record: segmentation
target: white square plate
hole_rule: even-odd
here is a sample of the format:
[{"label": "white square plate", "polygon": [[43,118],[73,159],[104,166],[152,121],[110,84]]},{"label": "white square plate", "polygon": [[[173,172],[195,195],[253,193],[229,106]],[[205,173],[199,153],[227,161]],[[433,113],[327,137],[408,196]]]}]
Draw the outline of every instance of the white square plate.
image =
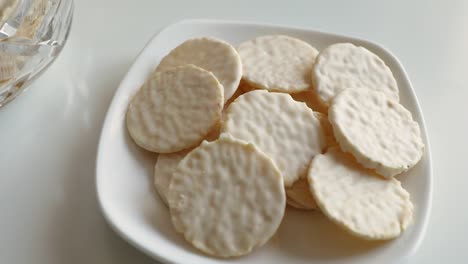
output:
[{"label": "white square plate", "polygon": [[[150,41],[137,58],[118,88],[107,114],[101,135],[97,159],[96,177],[98,198],[104,215],[111,226],[124,238],[132,244],[149,255],[162,261],[177,263],[310,263],[392,263],[410,255],[417,249],[424,235],[430,210],[432,187],[431,161],[428,140],[422,113],[410,82],[403,68],[396,58],[383,48],[373,43],[355,38],[303,29],[278,26],[219,21],[192,20],[175,23],[161,31]],[[202,36],[211,36],[226,40],[236,46],[243,41],[265,34],[284,34],[296,37],[308,42],[320,50],[335,42],[350,42],[367,48],[382,58],[391,69],[398,83],[402,105],[411,111],[415,119],[421,126],[426,146],[424,157],[417,166],[400,178],[404,186],[410,193],[415,207],[414,222],[400,238],[387,242],[371,242],[355,239],[327,220],[321,213],[300,211],[288,208],[284,219],[277,233],[264,247],[257,249],[248,256],[226,260],[209,257],[192,248],[172,227],[168,210],[156,194],[153,187],[153,167],[157,156],[137,147],[128,136],[124,121],[127,105],[130,99],[164,55],[186,39]]]}]

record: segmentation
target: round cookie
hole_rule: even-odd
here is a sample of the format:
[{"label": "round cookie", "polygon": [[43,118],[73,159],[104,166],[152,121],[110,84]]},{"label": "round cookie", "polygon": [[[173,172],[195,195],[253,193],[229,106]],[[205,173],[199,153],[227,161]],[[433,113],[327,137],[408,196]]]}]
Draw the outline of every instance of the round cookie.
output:
[{"label": "round cookie", "polygon": [[[287,197],[293,202],[291,206],[295,207],[299,209],[309,210],[318,209],[314,199],[309,189],[309,185],[306,177],[302,177],[295,181],[291,187],[287,187],[286,190]],[[326,149],[337,145],[333,135],[333,131],[331,125],[328,120],[327,116],[319,112],[314,112],[315,117],[319,120],[326,139],[326,143],[322,152]]]},{"label": "round cookie", "polygon": [[161,72],[153,73],[132,99],[127,110],[126,121],[129,134],[138,145],[150,151],[161,153],[170,153],[175,152],[198,145],[203,139],[220,121],[224,101],[222,87],[213,74],[193,65],[186,65]]},{"label": "round cookie", "polygon": [[[179,163],[192,149],[188,149],[173,153],[159,154],[155,165],[154,172],[154,182],[155,188],[158,194],[166,205],[168,205],[167,199],[167,195],[169,188],[170,182],[172,178],[173,173]],[[208,133],[204,140],[213,141],[219,138],[220,132],[220,126],[218,125]]]},{"label": "round cookie", "polygon": [[222,132],[226,132],[239,139],[253,143],[273,159],[280,170],[284,179],[284,183],[286,187],[290,186],[301,177],[305,175],[310,162],[315,155],[320,153],[327,143],[319,122],[314,115],[313,111],[304,104],[293,100],[289,94],[270,92],[263,90],[255,90],[244,94],[237,98],[227,109],[225,120],[222,125]]},{"label": "round cookie", "polygon": [[324,105],[328,106],[336,95],[343,90],[350,88],[363,87],[384,92],[391,98],[397,101],[399,100],[399,93],[396,81],[389,67],[376,55],[365,48],[356,46],[350,43],[338,43],[332,45],[321,51],[316,60],[312,74],[313,87],[315,89],[319,99]]},{"label": "round cookie", "polygon": [[376,170],[376,172],[385,177],[390,177],[406,171],[415,165],[422,158],[424,147],[418,123],[413,120],[410,112],[397,102],[387,97],[384,93],[369,89],[359,88],[361,89],[348,89],[340,93],[333,101],[329,111],[329,119],[333,127],[335,137],[343,151],[351,153],[364,167]]},{"label": "round cookie", "polygon": [[285,188],[286,194],[288,198],[292,203],[291,206],[295,207],[299,209],[310,210],[317,209],[317,206],[313,197],[310,192],[309,185],[306,177],[298,179],[291,187]]},{"label": "round cookie", "polygon": [[310,189],[320,209],[328,218],[354,235],[369,240],[384,240],[396,238],[407,228],[412,219],[413,207],[408,192],[402,187],[400,182],[394,178],[388,179],[383,179],[371,171],[363,168],[356,163],[351,156],[340,151],[338,147],[329,149],[324,155],[318,155],[313,159],[308,174]]},{"label": "round cookie", "polygon": [[189,150],[180,151],[175,153],[163,154],[159,154],[154,168],[154,185],[157,192],[163,202],[168,205],[167,197],[172,176],[177,166],[182,159],[188,154]]},{"label": "round cookie", "polygon": [[258,37],[254,39],[241,43],[237,49],[242,60],[243,70],[243,79],[254,87],[273,91],[289,93],[304,91],[311,87],[311,73],[318,51],[307,43],[301,40],[287,36],[279,35],[269,35]]},{"label": "round cookie", "polygon": [[163,71],[177,66],[181,66],[187,64],[193,64],[213,73],[224,88],[224,100],[226,101],[233,95],[237,88],[242,76],[242,64],[239,55],[234,47],[224,41],[210,37],[202,37],[187,40],[178,46],[162,59],[159,65],[157,66],[156,71]]},{"label": "round cookie", "polygon": [[280,172],[271,159],[253,145],[233,138],[227,135],[222,135],[218,140],[210,143],[204,142],[185,157],[176,168],[170,186],[168,198],[172,222],[177,231],[183,233],[186,240],[205,253],[219,257],[231,257],[244,255],[250,252],[253,248],[261,246],[271,238],[281,223],[284,213],[286,200],[283,183]]}]

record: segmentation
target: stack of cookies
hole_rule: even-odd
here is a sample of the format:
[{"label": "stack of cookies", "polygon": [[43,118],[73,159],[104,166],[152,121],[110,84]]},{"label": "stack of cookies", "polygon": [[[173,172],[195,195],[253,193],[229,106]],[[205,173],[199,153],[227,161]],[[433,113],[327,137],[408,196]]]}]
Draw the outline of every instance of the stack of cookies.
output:
[{"label": "stack of cookies", "polygon": [[128,131],[135,143],[146,150],[159,153],[154,172],[154,182],[157,192],[169,209],[174,227],[196,248],[208,254],[223,258],[245,255],[264,244],[274,235],[284,216],[286,204],[301,210],[319,210],[329,219],[355,236],[370,240],[384,240],[396,238],[407,228],[412,219],[413,209],[409,194],[394,177],[412,168],[422,158],[424,147],[418,123],[413,120],[411,113],[400,104],[397,83],[389,67],[376,55],[364,48],[348,43],[337,43],[319,51],[310,44],[292,37],[280,35],[268,35],[245,41],[236,48],[224,41],[209,37],[189,39],[166,55],[129,103],[126,119]]}]

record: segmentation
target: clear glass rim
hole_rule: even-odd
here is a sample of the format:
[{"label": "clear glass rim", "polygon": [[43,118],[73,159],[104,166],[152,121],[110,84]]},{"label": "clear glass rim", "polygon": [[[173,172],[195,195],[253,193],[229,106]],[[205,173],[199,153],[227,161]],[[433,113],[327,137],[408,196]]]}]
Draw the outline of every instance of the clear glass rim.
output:
[{"label": "clear glass rim", "polygon": [[[21,56],[22,52],[37,52],[47,50],[48,55],[41,59],[39,63],[31,70],[27,71],[20,70],[18,74],[6,81],[0,82],[0,108],[9,103],[24,91],[30,83],[40,76],[55,60],[63,48],[68,38],[71,28],[73,17],[73,0],[55,0],[54,2],[56,5],[44,15],[41,24],[37,27],[38,37],[32,40],[10,37],[4,39],[0,39],[0,52],[9,52]],[[20,0],[21,4],[28,3],[35,0]],[[9,19],[0,28],[3,29],[4,25],[8,23]]]}]

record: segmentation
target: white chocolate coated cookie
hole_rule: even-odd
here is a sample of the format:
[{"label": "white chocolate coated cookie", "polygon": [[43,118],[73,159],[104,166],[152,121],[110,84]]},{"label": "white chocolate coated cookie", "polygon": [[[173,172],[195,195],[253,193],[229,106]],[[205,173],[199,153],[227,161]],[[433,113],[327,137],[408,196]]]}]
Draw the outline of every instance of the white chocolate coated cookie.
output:
[{"label": "white chocolate coated cookie", "polygon": [[185,65],[162,72],[154,73],[143,85],[131,101],[128,108],[126,118],[129,134],[138,145],[150,151],[161,153],[170,153],[175,152],[198,145],[211,130],[220,122],[224,99],[221,85],[212,73],[193,65]]},{"label": "white chocolate coated cookie", "polygon": [[270,92],[263,90],[256,90],[243,94],[232,103],[227,110],[225,120],[222,125],[222,131],[230,134],[236,138],[255,144],[257,146],[275,161],[283,175],[285,186],[289,187],[302,176],[304,176],[313,157],[321,152],[326,145],[326,140],[319,122],[311,109],[307,107],[305,103],[301,103],[293,100],[289,94]]},{"label": "white chocolate coated cookie", "polygon": [[348,89],[340,93],[333,101],[329,111],[329,119],[333,127],[335,138],[343,150],[351,153],[364,167],[376,170],[380,174],[385,177],[390,177],[406,171],[415,165],[422,158],[424,147],[418,123],[413,120],[411,113],[396,101],[389,98],[382,92],[361,88],[359,89]]},{"label": "white chocolate coated cookie", "polygon": [[407,228],[411,221],[413,212],[413,206],[408,192],[402,187],[400,182],[394,178],[386,179],[380,177],[373,172],[363,168],[356,163],[351,156],[340,151],[337,146],[328,150],[325,154],[316,156],[312,162],[308,175],[311,190],[317,203],[321,210],[328,218],[354,235],[368,240],[385,240],[397,237]]},{"label": "white chocolate coated cookie", "polygon": [[210,37],[202,37],[187,40],[178,46],[162,59],[159,65],[157,66],[156,71],[163,71],[177,66],[181,66],[187,64],[193,64],[213,73],[224,88],[224,98],[226,102],[234,93],[238,86],[242,76],[242,64],[239,55],[234,47],[224,41]]},{"label": "white chocolate coated cookie", "polygon": [[312,78],[318,98],[326,105],[330,104],[332,100],[337,94],[345,89],[352,88],[364,87],[386,93],[389,97],[397,101],[399,100],[399,93],[396,81],[389,67],[376,55],[365,48],[356,46],[350,43],[338,43],[332,45],[321,51],[316,60],[312,74]]},{"label": "white chocolate coated cookie", "polygon": [[243,66],[243,79],[254,87],[273,91],[289,93],[304,91],[311,87],[311,73],[318,51],[306,42],[292,37],[280,35],[270,35],[266,36],[261,36],[251,40],[241,43],[237,49],[241,57]]},{"label": "white chocolate coated cookie", "polygon": [[[166,205],[168,205],[167,198],[167,194],[169,190],[170,181],[171,181],[173,173],[179,163],[192,149],[186,149],[175,153],[159,154],[155,165],[154,172],[154,182],[155,188],[158,194]],[[204,139],[210,142],[217,140],[220,135],[220,126],[216,125],[209,133]]]},{"label": "white chocolate coated cookie", "polygon": [[167,199],[167,195],[169,190],[169,188],[173,173],[181,160],[186,156],[189,151],[185,150],[174,153],[164,154],[159,154],[155,165],[154,172],[154,185],[157,192],[160,197],[165,204],[168,205]]},{"label": "white chocolate coated cookie", "polygon": [[186,240],[205,253],[219,257],[229,257],[245,255],[254,248],[263,245],[273,236],[280,224],[284,215],[286,198],[283,183],[280,172],[271,159],[253,145],[230,137],[223,134],[218,140],[210,143],[204,142],[197,148],[192,151],[180,162],[173,175],[168,198],[172,222],[177,231],[183,233]]}]

